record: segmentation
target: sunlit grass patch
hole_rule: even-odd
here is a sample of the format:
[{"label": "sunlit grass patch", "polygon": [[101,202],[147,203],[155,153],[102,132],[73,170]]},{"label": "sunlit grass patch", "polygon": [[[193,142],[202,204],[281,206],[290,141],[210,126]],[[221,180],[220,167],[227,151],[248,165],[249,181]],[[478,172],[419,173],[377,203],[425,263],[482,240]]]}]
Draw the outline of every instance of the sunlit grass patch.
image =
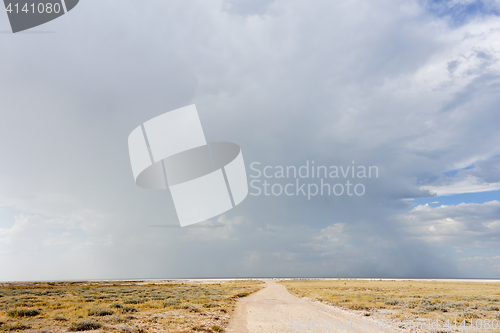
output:
[{"label": "sunlit grass patch", "polygon": [[218,327],[222,329],[227,325],[230,313],[239,297],[250,294],[259,289],[261,281],[226,281],[218,283],[194,283],[164,281],[157,283],[138,281],[94,282],[67,282],[16,284],[0,283],[0,322],[0,331],[23,330],[20,325],[30,326],[38,332],[59,332],[91,330],[100,325],[100,331],[119,332],[144,332],[148,331],[163,332],[185,332],[192,331],[194,327],[204,327],[215,332],[211,327]]},{"label": "sunlit grass patch", "polygon": [[[500,283],[457,282],[451,281],[373,280],[342,279],[334,280],[314,280],[299,279],[281,281],[291,293],[297,296],[320,301],[347,309],[367,311],[374,313],[380,313],[398,320],[437,320],[442,323],[447,321],[460,323],[474,323],[478,320],[500,320],[500,314],[498,314],[500,307]],[[500,330],[492,329],[488,331],[492,333],[500,332]]]}]

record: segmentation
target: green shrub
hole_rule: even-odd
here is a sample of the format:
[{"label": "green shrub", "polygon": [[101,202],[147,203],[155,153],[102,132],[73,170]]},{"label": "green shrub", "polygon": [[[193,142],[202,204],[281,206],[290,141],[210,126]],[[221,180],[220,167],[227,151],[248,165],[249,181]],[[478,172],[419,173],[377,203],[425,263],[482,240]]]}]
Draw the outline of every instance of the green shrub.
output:
[{"label": "green shrub", "polygon": [[437,311],[446,312],[448,311],[445,304],[439,303],[435,303],[437,304],[430,305],[425,307],[426,310],[431,311]]},{"label": "green shrub", "polygon": [[101,328],[103,326],[99,323],[94,321],[88,320],[83,320],[85,321],[80,321],[72,324],[69,329],[69,331],[82,331],[93,330]]},{"label": "green shrub", "polygon": [[354,303],[352,304],[347,307],[353,310],[369,310],[370,308],[364,305],[356,303]]},{"label": "green shrub", "polygon": [[126,300],[122,303],[127,304],[139,304],[144,302],[144,300],[137,298],[131,298]]},{"label": "green shrub", "polygon": [[109,299],[113,296],[109,295],[99,295],[94,297],[97,299]]},{"label": "green shrub", "polygon": [[126,307],[122,307],[122,311],[125,313],[131,313],[139,311],[136,308],[132,307],[124,306]]},{"label": "green shrub", "polygon": [[39,310],[35,309],[16,309],[8,311],[8,316],[15,318],[32,317],[39,315],[41,313]]},{"label": "green shrub", "polygon": [[56,315],[54,318],[54,320],[59,321],[67,321],[68,319],[61,315]]},{"label": "green shrub", "polygon": [[420,315],[429,313],[428,312],[427,310],[421,309],[423,310],[415,311],[410,312],[415,315]]},{"label": "green shrub", "polygon": [[93,309],[89,309],[88,314],[90,316],[105,316],[112,315],[113,313],[113,311],[108,309],[96,308],[91,308]]},{"label": "green shrub", "polygon": [[166,296],[160,295],[155,295],[151,298],[154,300],[163,300],[167,298]]},{"label": "green shrub", "polygon": [[466,313],[461,314],[461,317],[463,317],[467,319],[472,319],[479,318],[479,316],[474,313],[470,312],[466,312]]},{"label": "green shrub", "polygon": [[220,307],[220,305],[216,303],[207,303],[203,305],[203,307],[208,308]]},{"label": "green shrub", "polygon": [[181,303],[177,300],[167,300],[163,302],[163,305],[164,307],[175,306],[179,305]]},{"label": "green shrub", "polygon": [[197,307],[191,304],[183,304],[180,308],[188,310],[191,312],[200,312],[201,310]]},{"label": "green shrub", "polygon": [[458,309],[464,310],[465,309],[465,305],[459,302],[450,302],[452,303],[447,303],[446,306],[451,307]]},{"label": "green shrub", "polygon": [[20,323],[18,323],[16,324],[12,325],[7,325],[0,327],[2,330],[7,331],[17,331],[22,330],[31,329],[31,327],[32,326]]},{"label": "green shrub", "polygon": [[143,333],[144,331],[144,329],[140,328],[122,327],[120,332],[123,333]]},{"label": "green shrub", "polygon": [[400,301],[399,299],[392,299],[385,301],[385,304],[388,305],[397,305],[401,302]]}]

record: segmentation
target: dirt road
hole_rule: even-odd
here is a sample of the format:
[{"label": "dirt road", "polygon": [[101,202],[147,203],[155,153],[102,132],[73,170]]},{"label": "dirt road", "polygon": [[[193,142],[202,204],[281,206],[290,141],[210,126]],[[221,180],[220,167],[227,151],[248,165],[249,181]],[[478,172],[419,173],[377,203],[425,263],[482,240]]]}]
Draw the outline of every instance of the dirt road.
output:
[{"label": "dirt road", "polygon": [[266,281],[266,287],[258,292],[240,300],[227,330],[230,333],[258,333],[311,332],[362,333],[383,332],[387,333],[402,332],[398,330],[392,330],[386,327],[377,329],[377,324],[382,326],[382,322],[376,322],[367,317],[358,316],[320,303],[304,300],[291,295],[284,286],[271,281]]}]

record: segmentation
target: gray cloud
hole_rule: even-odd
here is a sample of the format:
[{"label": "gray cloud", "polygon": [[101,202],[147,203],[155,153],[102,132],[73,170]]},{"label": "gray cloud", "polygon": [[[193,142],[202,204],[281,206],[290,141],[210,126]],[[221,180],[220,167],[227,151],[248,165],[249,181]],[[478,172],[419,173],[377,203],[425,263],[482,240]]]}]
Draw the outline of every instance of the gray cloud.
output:
[{"label": "gray cloud", "polygon": [[[461,273],[473,277],[492,277],[498,275],[498,242],[500,235],[500,222],[499,218],[500,206],[500,201],[491,201],[482,204],[470,203],[462,203],[455,206],[451,205],[432,208],[428,205],[418,206],[408,213],[394,217],[412,238],[422,240],[427,244],[436,246],[440,252],[445,253],[452,251],[459,257],[457,268]],[[481,264],[474,265],[475,261]]]},{"label": "gray cloud", "polygon": [[269,7],[273,4],[274,0],[255,0],[251,1],[247,0],[227,0],[222,3],[222,9],[228,12],[228,13],[245,16],[252,15],[259,15],[266,14],[269,9]]}]

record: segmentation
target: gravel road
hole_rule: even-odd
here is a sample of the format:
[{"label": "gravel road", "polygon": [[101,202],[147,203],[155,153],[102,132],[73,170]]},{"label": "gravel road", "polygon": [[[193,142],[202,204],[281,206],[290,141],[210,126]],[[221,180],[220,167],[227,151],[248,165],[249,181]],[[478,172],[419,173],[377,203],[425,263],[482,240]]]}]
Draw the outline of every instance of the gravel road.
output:
[{"label": "gravel road", "polygon": [[265,288],[239,301],[226,332],[233,333],[256,333],[313,332],[360,333],[383,332],[389,333],[402,332],[398,329],[381,328],[382,322],[372,320],[368,317],[359,316],[318,302],[313,302],[293,296],[287,291],[285,287],[267,279]]}]

